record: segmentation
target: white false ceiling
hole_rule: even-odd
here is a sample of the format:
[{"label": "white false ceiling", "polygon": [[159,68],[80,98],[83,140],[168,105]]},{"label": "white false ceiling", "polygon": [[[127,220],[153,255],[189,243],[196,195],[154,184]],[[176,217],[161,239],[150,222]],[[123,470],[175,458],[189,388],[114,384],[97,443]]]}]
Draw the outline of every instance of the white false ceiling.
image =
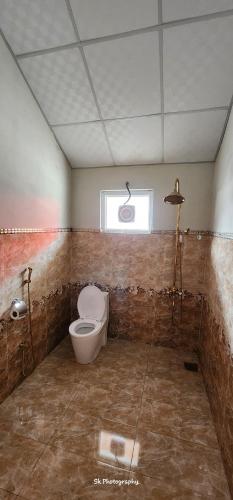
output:
[{"label": "white false ceiling", "polygon": [[58,141],[74,168],[109,165],[124,165],[169,162],[213,161],[216,155],[232,100],[233,86],[233,0],[0,0],[0,27],[14,54],[29,85],[55,134]]}]

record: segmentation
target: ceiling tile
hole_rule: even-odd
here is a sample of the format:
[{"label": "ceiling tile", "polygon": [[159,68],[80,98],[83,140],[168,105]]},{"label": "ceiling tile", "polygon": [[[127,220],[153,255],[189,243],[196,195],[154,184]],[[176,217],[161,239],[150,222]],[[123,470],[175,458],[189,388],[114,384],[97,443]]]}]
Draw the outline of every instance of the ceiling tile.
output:
[{"label": "ceiling tile", "polygon": [[75,48],[23,59],[19,60],[20,65],[37,99],[51,124],[59,124],[94,120],[98,119],[98,114],[94,100],[79,49]]},{"label": "ceiling tile", "polygon": [[233,77],[233,59],[232,55],[233,39],[233,16],[194,23],[164,30],[164,87],[165,111],[188,110],[229,105],[233,89],[232,85]]},{"label": "ceiling tile", "polygon": [[169,0],[163,0],[163,21],[167,22],[173,20],[189,18],[222,11],[233,8],[233,4],[232,0]]},{"label": "ceiling tile", "polygon": [[58,140],[61,146],[68,158],[73,168],[84,167],[92,167],[112,165],[112,159],[109,150],[106,138],[104,133],[102,124],[100,123],[90,123],[60,127],[54,127],[53,129]]},{"label": "ceiling tile", "polygon": [[112,118],[157,113],[161,111],[160,92],[158,33],[149,33],[106,42],[103,42],[88,46],[84,49],[102,113],[104,118]]},{"label": "ceiling tile", "polygon": [[67,8],[64,0],[0,0],[0,26],[15,54],[49,48],[70,43],[76,41],[74,30],[70,20]]},{"label": "ceiling tile", "polygon": [[214,160],[215,155],[221,135],[226,117],[226,111],[222,110],[209,111],[189,113],[166,115],[165,118],[164,143],[165,155],[165,162],[175,162],[210,161]]},{"label": "ceiling tile", "polygon": [[157,0],[129,0],[98,0],[98,9],[96,5],[96,0],[70,0],[70,2],[81,39],[88,39],[132,30],[157,24],[158,20],[158,11]]},{"label": "ceiling tile", "polygon": [[113,152],[114,159],[117,164],[133,164],[154,163],[161,162],[162,158],[161,121],[160,115],[155,117],[146,117],[117,120],[106,122],[106,128],[112,152]]}]

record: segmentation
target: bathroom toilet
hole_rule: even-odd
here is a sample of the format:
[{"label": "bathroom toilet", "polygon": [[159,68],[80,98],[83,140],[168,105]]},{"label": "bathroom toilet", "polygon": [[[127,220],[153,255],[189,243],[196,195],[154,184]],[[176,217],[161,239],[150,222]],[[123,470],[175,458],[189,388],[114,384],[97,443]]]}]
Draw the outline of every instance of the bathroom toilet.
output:
[{"label": "bathroom toilet", "polygon": [[87,364],[95,360],[102,346],[107,344],[107,333],[109,313],[109,295],[107,292],[103,292],[96,286],[89,285],[81,290],[77,303],[77,307],[80,318],[70,324],[69,331],[73,347],[77,362],[83,364]]}]

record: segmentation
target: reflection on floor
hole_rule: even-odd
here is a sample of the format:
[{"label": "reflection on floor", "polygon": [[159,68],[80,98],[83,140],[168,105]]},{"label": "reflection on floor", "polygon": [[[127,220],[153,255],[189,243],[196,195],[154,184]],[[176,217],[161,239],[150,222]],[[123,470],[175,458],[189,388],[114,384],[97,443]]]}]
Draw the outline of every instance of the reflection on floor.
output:
[{"label": "reflection on floor", "polygon": [[[109,341],[94,363],[85,366],[79,365],[75,361],[69,339],[67,337],[12,394],[0,407],[0,499],[15,500],[16,495],[27,500],[128,499],[225,499],[230,498],[208,403],[200,373],[186,371],[183,367],[183,361],[195,361],[195,356],[175,350],[119,340]],[[117,484],[105,483],[113,481]]]}]

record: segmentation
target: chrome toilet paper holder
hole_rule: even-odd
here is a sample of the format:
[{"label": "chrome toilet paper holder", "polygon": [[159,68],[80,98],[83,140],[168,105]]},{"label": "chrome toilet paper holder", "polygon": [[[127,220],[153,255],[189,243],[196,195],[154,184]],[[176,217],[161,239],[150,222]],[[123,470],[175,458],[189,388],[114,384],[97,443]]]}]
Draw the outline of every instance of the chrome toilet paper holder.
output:
[{"label": "chrome toilet paper holder", "polygon": [[14,320],[18,320],[24,318],[27,312],[27,306],[25,302],[25,301],[22,300],[17,298],[12,301],[10,311],[10,317]]}]

